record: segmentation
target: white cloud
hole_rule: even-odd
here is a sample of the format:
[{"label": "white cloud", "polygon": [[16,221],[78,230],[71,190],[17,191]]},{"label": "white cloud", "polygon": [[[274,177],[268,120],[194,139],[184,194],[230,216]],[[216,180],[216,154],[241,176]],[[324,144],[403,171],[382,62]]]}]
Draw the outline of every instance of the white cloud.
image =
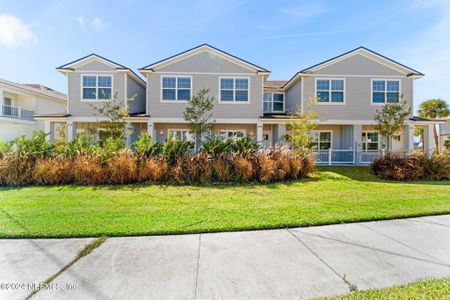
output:
[{"label": "white cloud", "polygon": [[101,31],[106,28],[109,27],[109,24],[103,21],[98,17],[95,17],[92,21],[91,23],[97,31]]},{"label": "white cloud", "polygon": [[285,8],[279,9],[279,11],[285,14],[296,17],[304,18],[308,18],[317,16],[325,13],[329,11],[328,7],[316,2],[312,2],[308,3],[303,3],[294,7],[289,8]]},{"label": "white cloud", "polygon": [[76,19],[81,27],[84,28],[85,26],[85,21],[84,17],[80,16],[76,18]]},{"label": "white cloud", "polygon": [[19,19],[14,16],[6,14],[0,14],[0,44],[4,45],[8,47],[23,46],[37,42],[37,38],[26,24]]}]

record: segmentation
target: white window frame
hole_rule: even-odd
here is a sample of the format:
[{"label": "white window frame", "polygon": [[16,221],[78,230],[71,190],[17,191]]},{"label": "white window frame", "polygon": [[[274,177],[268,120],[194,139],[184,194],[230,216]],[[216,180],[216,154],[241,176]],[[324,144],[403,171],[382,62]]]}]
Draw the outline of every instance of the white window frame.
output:
[{"label": "white window frame", "polygon": [[[80,92],[81,102],[91,102],[89,103],[96,102],[107,102],[111,101],[114,96],[114,78],[113,74],[81,74],[81,85],[80,83],[81,88]],[[110,77],[111,79],[111,98],[109,99],[99,99],[98,96],[98,88],[99,90],[98,81],[98,77]],[[84,77],[96,77],[96,88],[95,86],[96,92],[96,98],[94,99],[85,99],[83,95],[84,95],[83,91],[84,87]],[[94,88],[92,87],[85,87],[88,88]]]},{"label": "white window frame", "polygon": [[219,131],[219,137],[222,137],[222,134],[225,133],[227,134],[225,135],[227,135],[225,139],[229,139],[231,137],[228,137],[228,133],[234,133],[232,134],[239,132],[243,132],[243,136],[244,138],[247,137],[247,130],[243,129],[236,129],[232,130],[222,129]]},{"label": "white window frame", "polygon": [[[218,83],[218,100],[219,104],[250,104],[251,100],[251,82],[250,77],[244,76],[219,76]],[[221,89],[222,91],[221,84],[221,80],[223,79],[233,79],[233,100],[231,101],[222,101],[221,98]],[[239,91],[243,91],[243,89],[236,89],[236,79],[247,79],[248,83],[247,94],[248,92],[248,101],[237,101],[235,100],[236,90]],[[230,89],[225,89],[228,90],[232,90]]]},{"label": "white window frame", "polygon": [[[286,110],[286,93],[284,92],[264,92],[263,95],[263,113],[284,113]],[[282,94],[283,96],[283,110],[281,111],[274,111],[273,107],[274,101],[274,95],[277,94]],[[269,111],[264,111],[264,105],[265,101],[264,100],[264,95],[266,94],[271,94],[269,103],[270,103]]]},{"label": "white window frame", "polygon": [[[318,92],[317,87],[317,81],[320,80],[328,80],[329,82],[329,87],[328,91],[329,95],[329,102],[321,102],[317,101],[316,100],[315,105],[345,105],[346,103],[346,80],[347,79],[338,77],[334,78],[328,77],[315,77],[314,86],[314,94],[316,98]],[[333,90],[332,91],[332,86],[331,81],[333,80],[338,80],[343,81],[343,102],[332,102],[331,99],[332,95],[331,94]],[[325,92],[325,90],[324,90],[320,92]],[[341,91],[337,91],[335,92],[339,92]]]},{"label": "white window frame", "polygon": [[[364,152],[373,152],[377,151],[377,153],[380,149],[380,135],[378,131],[372,130],[364,130],[362,131],[361,140],[361,150]],[[367,144],[368,146],[367,134],[369,133],[376,133],[378,134],[377,149],[378,150],[368,150]],[[366,141],[363,141],[362,137],[364,133],[365,135],[366,133]],[[363,145],[365,144],[366,146],[366,150],[363,150]],[[375,142],[371,142],[369,143],[374,143]]]},{"label": "white window frame", "polygon": [[[178,96],[178,78],[190,78],[190,99],[193,95],[193,79],[192,75],[162,75],[160,78],[160,103],[188,103],[188,100],[177,100]],[[164,78],[175,78],[175,100],[164,100],[163,97],[163,82]],[[186,88],[182,88],[182,90],[187,90]]]},{"label": "white window frame", "polygon": [[195,139],[193,135],[192,134],[189,129],[178,129],[172,128],[167,130],[167,138],[169,138],[170,134],[175,132],[179,132],[183,133],[181,136],[183,137],[184,134],[186,135],[186,139],[181,139],[181,141],[188,141],[193,142]]},{"label": "white window frame", "polygon": [[[402,89],[401,82],[402,84],[401,79],[395,78],[372,78],[371,81],[370,85],[371,87],[370,100],[370,104],[376,106],[378,106],[388,104],[387,99],[387,92],[388,94],[387,87],[387,81],[395,81],[399,82],[399,98],[398,102],[388,102],[391,103],[400,103],[402,94],[401,91]],[[384,81],[385,83],[385,91],[384,89],[385,98],[383,103],[378,103],[373,101],[373,82],[375,81]]]},{"label": "white window frame", "polygon": [[[312,130],[311,133],[318,133],[318,136],[319,138],[317,142],[317,150],[312,150],[315,151],[328,151],[329,149],[333,149],[333,131],[331,130]],[[330,148],[328,149],[320,149],[320,134],[321,132],[325,132],[330,133]],[[314,142],[313,140],[312,142]]]}]

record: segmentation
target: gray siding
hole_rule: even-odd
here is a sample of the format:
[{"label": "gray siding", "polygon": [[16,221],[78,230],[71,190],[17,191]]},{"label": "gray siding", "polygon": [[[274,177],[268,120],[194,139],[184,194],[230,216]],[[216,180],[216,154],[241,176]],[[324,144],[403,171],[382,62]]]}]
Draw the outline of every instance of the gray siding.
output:
[{"label": "gray siding", "polygon": [[[315,96],[315,78],[325,78],[313,75],[315,74],[324,75],[328,78],[345,79],[345,104],[320,104],[314,105],[313,110],[318,113],[318,117],[322,120],[372,120],[375,112],[383,106],[372,104],[371,83],[371,79],[397,79],[401,80],[401,93],[403,96],[402,100],[406,102],[409,107],[412,107],[412,98],[413,80],[400,73],[361,55],[356,55],[349,58],[319,70],[308,77],[304,77],[287,91],[287,107],[294,107],[301,102],[301,96],[303,92],[303,100],[305,104],[310,98]],[[301,81],[303,81],[303,91],[300,91],[301,87]],[[397,76],[395,77],[382,77],[384,76]]]},{"label": "gray siding", "polygon": [[[372,105],[371,100],[371,77],[335,77],[338,78],[345,78],[345,104],[339,105],[329,104],[321,104],[314,105],[313,110],[317,112],[319,119],[324,120],[372,120],[375,112],[381,109],[382,105]],[[404,77],[401,80],[401,93],[403,96],[403,101],[406,101],[408,106],[412,108],[412,79]],[[307,77],[302,79],[304,82],[304,101],[315,95],[315,77]]]},{"label": "gray siding", "polygon": [[[147,110],[151,117],[160,118],[183,118],[183,112],[186,107],[187,103],[165,103],[161,101],[161,77],[165,75],[173,75],[165,72],[176,72],[177,76],[187,75],[192,76],[192,94],[194,95],[200,90],[206,88],[210,90],[210,95],[216,98],[214,103],[213,118],[236,118],[255,119],[262,115],[263,83],[263,79],[261,75],[251,74],[249,70],[207,52],[204,52],[172,64],[162,69],[155,73],[150,73],[148,77],[148,84],[147,88],[148,100],[148,106]],[[222,76],[230,76],[226,73],[232,73],[238,76],[249,77],[250,88],[249,86],[250,98],[249,103],[219,103],[219,78]],[[203,74],[204,72],[210,74]]]},{"label": "gray siding", "polygon": [[128,104],[129,106],[129,113],[145,113],[146,109],[146,94],[145,87],[144,87],[134,79],[130,76],[127,75],[127,98],[129,99],[134,96],[136,95],[136,96],[133,101]]},{"label": "gray siding", "polygon": [[225,73],[249,73],[249,70],[229,61],[222,58],[209,52],[205,51],[200,53],[184,59],[159,69],[156,70],[159,72],[177,72],[181,71],[192,72]]},{"label": "gray siding", "polygon": [[[89,74],[97,74],[94,72],[103,71],[111,71],[111,73],[100,73],[103,74],[113,75],[113,94],[117,93],[118,100],[123,101],[125,98],[125,73],[120,73],[106,65],[99,62],[92,62],[85,65],[76,70],[82,70],[86,72],[78,72],[68,73],[68,90],[69,112],[73,117],[84,117],[95,116],[93,110],[88,104],[90,102],[82,102],[81,86],[82,82],[81,81],[82,75]],[[101,102],[93,102],[93,104],[101,104]]]},{"label": "gray siding", "polygon": [[387,67],[386,66],[364,56],[359,54],[358,54],[339,62],[323,68],[315,72],[317,74],[331,74],[335,75],[339,74],[344,75],[360,75],[393,76],[405,75],[404,74]]},{"label": "gray siding", "polygon": [[286,93],[286,100],[285,98],[286,104],[286,112],[292,112],[290,113],[296,112],[297,108],[301,103],[301,92],[302,94],[301,87],[301,81],[299,81],[299,82],[290,88]]}]

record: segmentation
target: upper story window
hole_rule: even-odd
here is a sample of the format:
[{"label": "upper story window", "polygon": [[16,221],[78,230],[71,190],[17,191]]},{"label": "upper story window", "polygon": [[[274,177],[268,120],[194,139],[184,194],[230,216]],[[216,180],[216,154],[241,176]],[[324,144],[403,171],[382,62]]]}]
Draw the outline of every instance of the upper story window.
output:
[{"label": "upper story window", "polygon": [[162,101],[188,101],[191,97],[192,83],[191,77],[162,77]]},{"label": "upper story window", "polygon": [[316,94],[318,103],[344,103],[344,80],[340,79],[339,80],[325,79],[316,79]]},{"label": "upper story window", "polygon": [[378,80],[372,80],[372,103],[398,103],[400,98],[400,80]]},{"label": "upper story window", "polygon": [[314,150],[327,150],[331,148],[332,146],[332,132],[330,131],[313,131],[310,133],[311,139],[311,148]]},{"label": "upper story window", "polygon": [[285,94],[283,93],[264,93],[264,104],[263,102],[264,113],[273,112],[285,112],[284,101]]},{"label": "upper story window", "polygon": [[82,96],[83,100],[111,100],[112,96],[112,75],[82,75]]},{"label": "upper story window", "polygon": [[249,103],[249,78],[220,78],[220,102],[228,102]]}]

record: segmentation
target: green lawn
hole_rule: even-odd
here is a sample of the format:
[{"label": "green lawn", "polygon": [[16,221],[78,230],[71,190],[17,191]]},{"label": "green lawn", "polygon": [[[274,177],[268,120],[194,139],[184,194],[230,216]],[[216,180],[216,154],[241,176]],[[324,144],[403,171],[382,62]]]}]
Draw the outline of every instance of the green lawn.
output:
[{"label": "green lawn", "polygon": [[192,186],[153,185],[110,187],[89,187],[73,186],[6,188],[0,189],[0,237],[58,237],[109,236],[184,233],[290,227],[337,223],[450,213],[450,181],[402,183],[381,181],[369,173],[367,167],[322,167],[307,180],[286,183],[204,187]]},{"label": "green lawn", "polygon": [[345,300],[352,300],[356,299],[360,300],[377,299],[389,299],[396,300],[407,299],[411,300],[416,299],[427,299],[431,300],[450,299],[450,278],[445,279],[435,279],[421,282],[417,282],[406,285],[393,287],[384,289],[363,291],[357,291],[350,294],[339,297],[328,298],[326,299]]}]

